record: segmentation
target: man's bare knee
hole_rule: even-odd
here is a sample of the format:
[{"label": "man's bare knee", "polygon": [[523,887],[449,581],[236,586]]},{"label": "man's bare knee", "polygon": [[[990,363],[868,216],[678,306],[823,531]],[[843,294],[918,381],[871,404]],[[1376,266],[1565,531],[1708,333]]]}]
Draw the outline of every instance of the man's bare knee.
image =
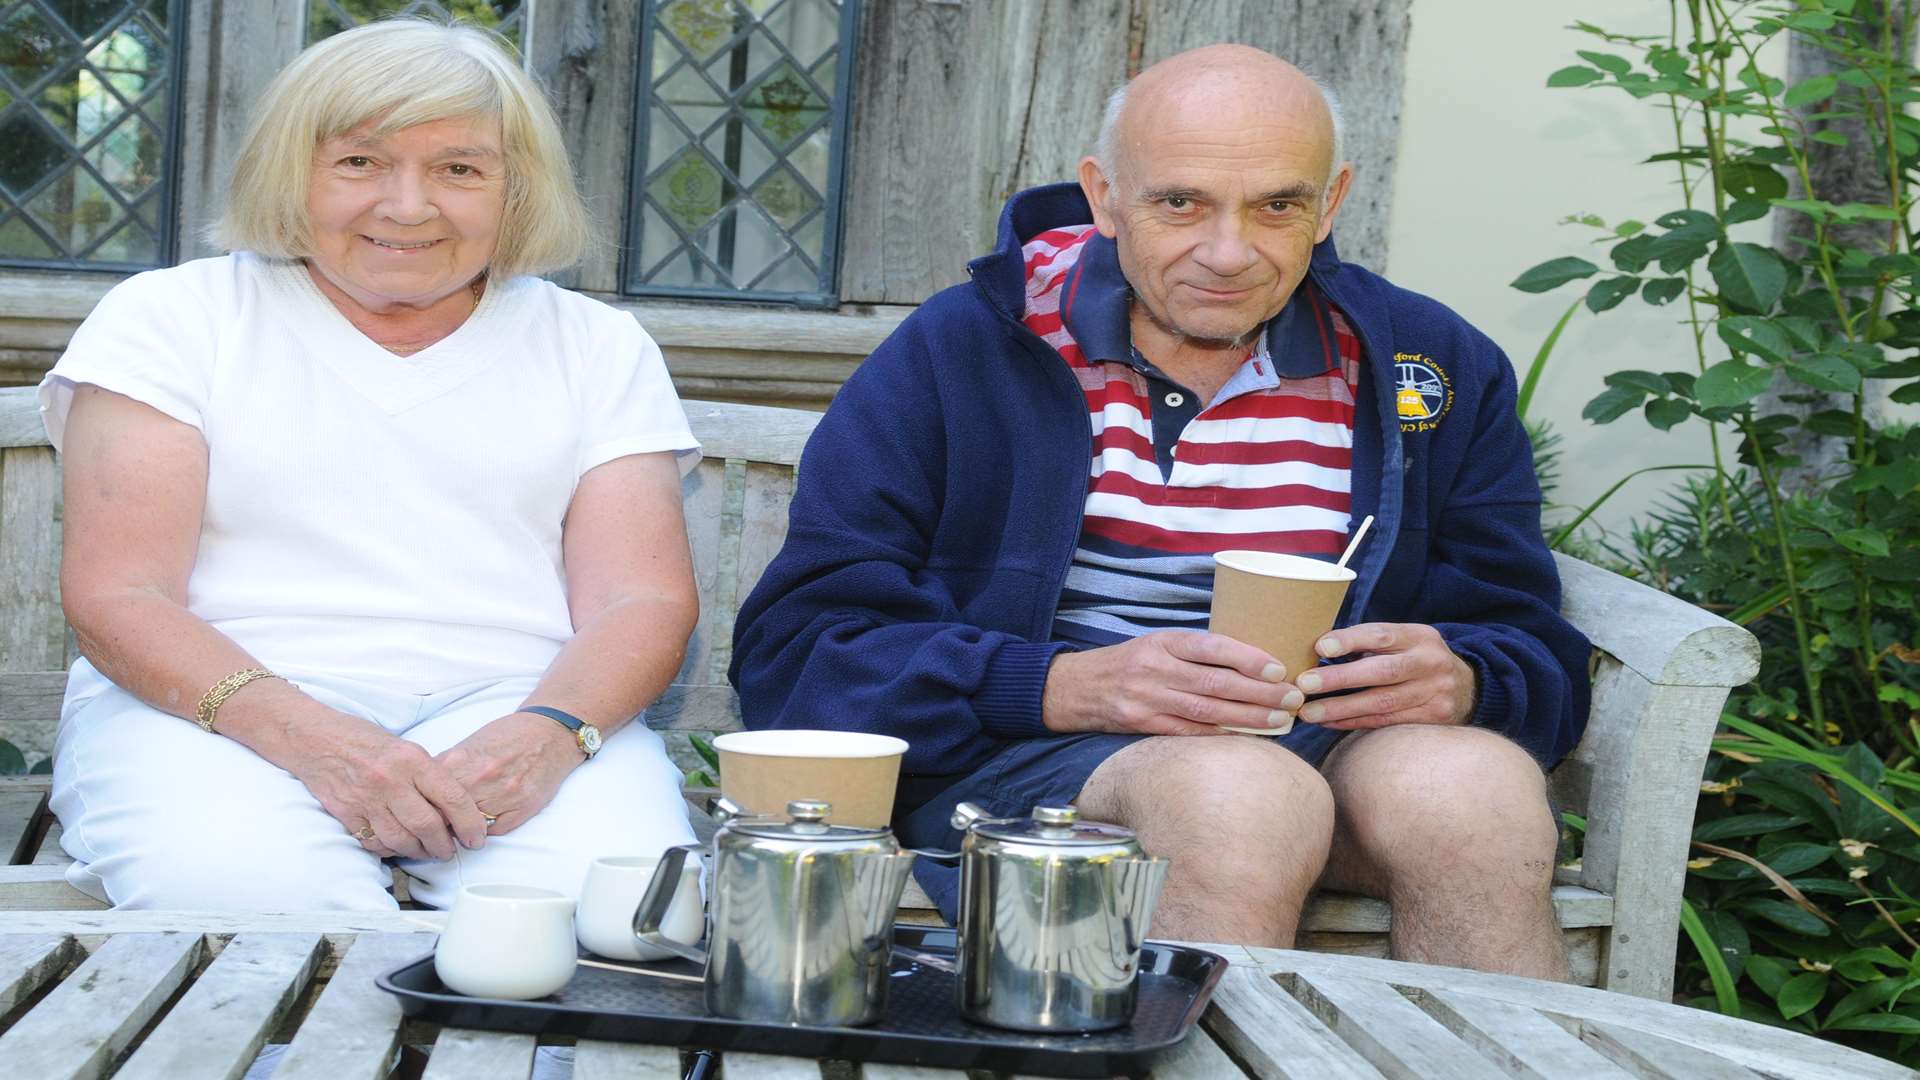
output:
[{"label": "man's bare knee", "polygon": [[1372,731],[1350,741],[1329,764],[1328,778],[1336,799],[1339,836],[1391,876],[1448,876],[1450,871],[1480,872],[1497,867],[1517,876],[1517,881],[1549,881],[1558,835],[1546,798],[1544,774],[1523,749],[1495,733],[1473,728],[1409,726]]},{"label": "man's bare knee", "polygon": [[1136,830],[1146,851],[1170,858],[1173,863],[1154,933],[1226,942],[1291,945],[1305,898],[1324,865],[1333,827],[1333,798],[1320,774],[1289,751],[1259,739],[1168,737],[1139,741],[1103,763],[1088,780],[1077,803],[1087,818],[1113,821]]}]

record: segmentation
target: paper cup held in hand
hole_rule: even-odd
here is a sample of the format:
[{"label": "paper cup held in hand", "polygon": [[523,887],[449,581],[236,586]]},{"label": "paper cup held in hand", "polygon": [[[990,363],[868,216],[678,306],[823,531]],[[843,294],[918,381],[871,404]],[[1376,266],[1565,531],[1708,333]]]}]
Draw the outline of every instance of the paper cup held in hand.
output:
[{"label": "paper cup held in hand", "polygon": [[752,814],[784,814],[789,801],[814,798],[831,804],[830,823],[877,828],[889,826],[902,757],[909,745],[903,740],[889,736],[844,731],[791,729],[737,732],[720,736],[712,743],[720,758],[721,794]]},{"label": "paper cup held in hand", "polygon": [[[1216,553],[1210,631],[1261,648],[1285,666],[1289,682],[1318,665],[1315,643],[1332,628],[1354,574],[1352,569],[1300,556],[1249,550],[1230,550]],[[1271,728],[1231,728],[1252,734],[1277,734],[1290,730],[1290,726]]]}]

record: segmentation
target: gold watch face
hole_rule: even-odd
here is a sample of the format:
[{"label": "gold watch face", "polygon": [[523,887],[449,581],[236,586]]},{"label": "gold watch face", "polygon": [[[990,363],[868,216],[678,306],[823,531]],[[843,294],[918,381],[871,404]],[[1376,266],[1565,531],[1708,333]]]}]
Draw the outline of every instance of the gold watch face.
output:
[{"label": "gold watch face", "polygon": [[598,753],[602,745],[602,737],[598,728],[589,724],[583,724],[578,732],[580,747],[590,757]]}]

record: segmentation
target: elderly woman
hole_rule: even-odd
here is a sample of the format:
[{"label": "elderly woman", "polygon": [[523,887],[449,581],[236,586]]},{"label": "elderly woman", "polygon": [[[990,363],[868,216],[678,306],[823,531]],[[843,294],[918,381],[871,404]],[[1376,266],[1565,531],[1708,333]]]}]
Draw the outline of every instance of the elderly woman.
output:
[{"label": "elderly woman", "polygon": [[506,881],[577,892],[590,858],[691,841],[675,770],[658,736],[634,719],[675,674],[697,612],[678,479],[698,454],[656,346],[629,315],[532,276],[574,262],[589,232],[551,109],[507,50],[478,30],[397,20],[348,31],[305,50],[270,87],[242,151],[218,237],[231,254],[131,277],[104,297],[40,388],[43,415],[66,477],[63,601],[84,657],[72,671],[55,752],[54,797],[75,884],[125,907],[280,910],[391,908],[389,859],[418,880],[413,897],[445,907],[463,884]]}]

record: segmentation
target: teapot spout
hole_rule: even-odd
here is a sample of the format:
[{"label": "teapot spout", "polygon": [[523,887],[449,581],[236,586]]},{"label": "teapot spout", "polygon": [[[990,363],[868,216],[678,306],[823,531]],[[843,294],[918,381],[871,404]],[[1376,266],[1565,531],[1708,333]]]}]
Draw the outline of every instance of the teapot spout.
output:
[{"label": "teapot spout", "polygon": [[878,936],[883,940],[890,938],[893,920],[916,857],[910,850],[896,853],[866,855],[861,858],[857,876],[857,894],[860,898],[866,919],[868,937]]}]

